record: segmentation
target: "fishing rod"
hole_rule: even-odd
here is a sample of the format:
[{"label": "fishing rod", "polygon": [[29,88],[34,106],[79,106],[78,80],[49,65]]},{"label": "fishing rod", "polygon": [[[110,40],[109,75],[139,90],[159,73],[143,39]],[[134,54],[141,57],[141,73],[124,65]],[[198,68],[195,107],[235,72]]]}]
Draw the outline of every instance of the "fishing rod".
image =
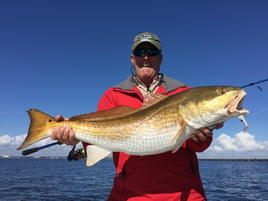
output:
[{"label": "fishing rod", "polygon": [[36,147],[22,151],[22,155],[25,155],[23,156],[28,155],[34,153],[42,149],[48,148],[48,147],[56,145],[60,145],[63,143],[61,143],[57,141],[57,142],[52,143],[42,146]]},{"label": "fishing rod", "polygon": [[[72,149],[69,153],[67,157],[68,161],[77,160],[81,159],[86,157],[86,154],[84,148],[75,150],[76,145],[75,147],[74,145]],[[43,149],[56,145],[61,145],[62,143],[61,144],[58,140],[57,142],[55,142],[42,146],[32,148],[22,151],[22,155],[26,156],[27,155],[34,153],[42,149]]]},{"label": "fishing rod", "polygon": [[[241,87],[242,88],[244,88],[256,85],[257,84],[268,81],[268,77],[267,79],[261,80],[256,82],[250,83]],[[260,88],[258,87],[258,89],[262,89]]]},{"label": "fishing rod", "polygon": [[[69,153],[68,158],[69,161],[74,160],[78,160],[85,157],[85,151],[86,150],[82,149],[75,150],[75,146],[74,145],[72,149]],[[55,142],[53,143],[52,143],[42,146],[29,149],[22,152],[22,155],[28,155],[36,152],[43,149],[56,145],[60,145],[63,144],[59,142]],[[255,85],[261,83],[268,81],[268,77],[267,79],[262,80],[250,83],[246,85],[240,87],[243,88],[250,87]],[[262,88],[258,86],[256,87],[260,90],[262,90]]]}]

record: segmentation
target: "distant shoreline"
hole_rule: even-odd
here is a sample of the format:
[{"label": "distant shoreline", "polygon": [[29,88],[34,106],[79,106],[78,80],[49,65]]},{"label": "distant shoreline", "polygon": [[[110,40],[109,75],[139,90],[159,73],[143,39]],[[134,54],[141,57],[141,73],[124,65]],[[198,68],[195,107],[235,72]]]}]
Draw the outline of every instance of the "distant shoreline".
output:
[{"label": "distant shoreline", "polygon": [[267,161],[268,163],[268,159],[256,158],[252,158],[254,159],[250,158],[249,159],[243,158],[232,158],[234,159],[230,158],[226,159],[222,158],[224,159],[216,158],[201,158],[198,160],[203,161],[254,161],[252,162],[257,161]]},{"label": "distant shoreline", "polygon": [[[264,161],[268,162],[268,158],[235,158],[200,158],[197,160],[202,161],[250,161],[254,162],[255,161],[259,162]],[[25,156],[11,156],[3,155],[5,156],[0,156],[0,159],[66,159],[67,161],[67,156],[37,156],[33,157]],[[110,157],[106,158],[109,159],[113,159]]]}]

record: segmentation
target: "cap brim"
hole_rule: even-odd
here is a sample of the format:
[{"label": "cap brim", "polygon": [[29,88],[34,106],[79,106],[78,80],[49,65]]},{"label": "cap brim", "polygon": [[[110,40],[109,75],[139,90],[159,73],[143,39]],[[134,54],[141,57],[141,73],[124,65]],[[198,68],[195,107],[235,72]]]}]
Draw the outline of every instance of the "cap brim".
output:
[{"label": "cap brim", "polygon": [[141,44],[147,42],[153,45],[159,50],[161,50],[161,46],[160,46],[159,42],[147,39],[142,39],[142,40],[134,42],[132,46],[132,51],[133,51]]}]

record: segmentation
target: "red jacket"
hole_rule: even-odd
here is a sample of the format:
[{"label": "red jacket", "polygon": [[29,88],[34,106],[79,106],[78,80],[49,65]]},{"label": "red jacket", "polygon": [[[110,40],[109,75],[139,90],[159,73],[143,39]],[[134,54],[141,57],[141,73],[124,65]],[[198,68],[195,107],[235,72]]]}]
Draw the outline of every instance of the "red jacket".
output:
[{"label": "red jacket", "polygon": [[[131,156],[122,152],[113,154],[114,163],[117,173],[114,179],[114,185],[108,199],[110,201],[123,201],[127,200],[132,201],[139,201],[152,200],[156,201],[189,200],[206,200],[200,177],[197,157],[195,152],[200,152],[205,150],[210,144],[212,140],[211,138],[203,142],[196,142],[191,139],[187,140],[176,153],[167,152],[155,155],[143,156]],[[121,105],[125,105],[134,108],[141,108],[144,97],[136,86],[134,81],[131,76],[129,79],[123,82],[118,85],[107,90],[99,102],[98,110],[104,110],[113,108]],[[166,93],[166,95],[171,95],[190,88],[182,83],[181,83],[166,76],[164,76],[156,93]]]}]

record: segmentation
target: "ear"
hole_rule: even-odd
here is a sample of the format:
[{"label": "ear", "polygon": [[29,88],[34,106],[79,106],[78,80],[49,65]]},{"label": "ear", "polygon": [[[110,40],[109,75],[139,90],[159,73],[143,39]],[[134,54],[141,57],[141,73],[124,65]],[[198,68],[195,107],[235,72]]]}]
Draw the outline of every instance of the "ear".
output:
[{"label": "ear", "polygon": [[159,60],[160,58],[160,65],[162,63],[163,59],[163,55],[161,53]]},{"label": "ear", "polygon": [[132,64],[134,65],[134,63],[135,59],[133,55],[130,55],[130,59]]}]

